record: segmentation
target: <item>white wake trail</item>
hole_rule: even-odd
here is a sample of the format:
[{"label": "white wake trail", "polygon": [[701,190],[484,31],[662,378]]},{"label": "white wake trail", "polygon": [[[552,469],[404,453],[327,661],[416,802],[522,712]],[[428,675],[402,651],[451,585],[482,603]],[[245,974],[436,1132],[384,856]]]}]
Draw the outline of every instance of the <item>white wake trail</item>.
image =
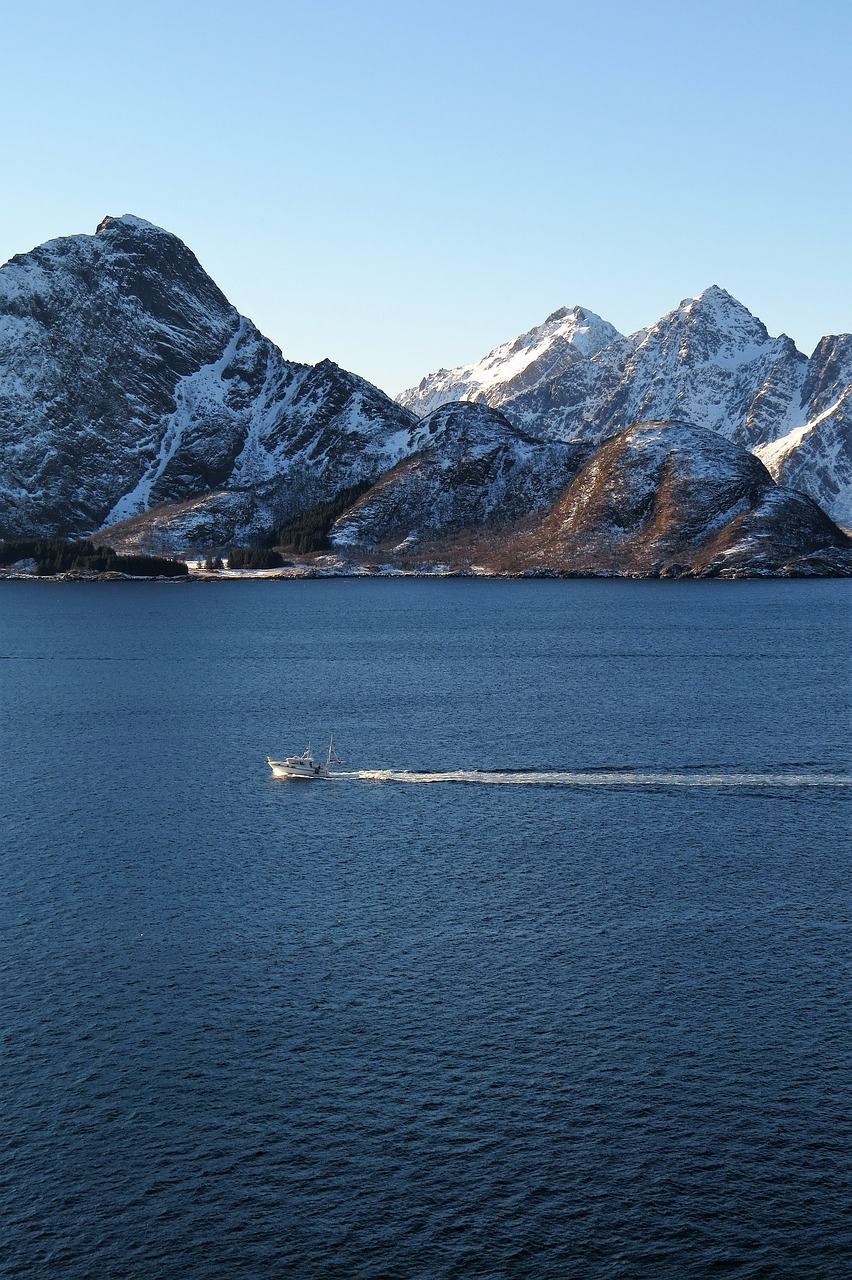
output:
[{"label": "white wake trail", "polygon": [[612,771],[494,771],[465,769],[437,772],[400,769],[355,770],[336,774],[337,778],[387,783],[430,784],[441,783],[464,783],[468,784],[585,787],[615,786],[652,787],[666,786],[679,787],[849,787],[852,781],[848,775],[811,772],[785,772],[637,771],[624,770]]}]

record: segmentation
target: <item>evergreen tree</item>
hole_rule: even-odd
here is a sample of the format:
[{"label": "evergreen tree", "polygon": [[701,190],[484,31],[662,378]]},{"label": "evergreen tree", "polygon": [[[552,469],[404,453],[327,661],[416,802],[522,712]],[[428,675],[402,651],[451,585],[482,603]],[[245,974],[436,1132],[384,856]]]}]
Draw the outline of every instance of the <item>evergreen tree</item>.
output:
[{"label": "evergreen tree", "polygon": [[280,527],[277,534],[278,546],[302,554],[330,549],[329,532],[335,520],[373,486],[371,481],[365,480],[341,490],[331,500],[313,505],[302,511],[298,517]]},{"label": "evergreen tree", "polygon": [[119,556],[109,545],[96,545],[87,540],[67,540],[59,538],[36,537],[10,540],[0,543],[0,565],[8,565],[24,559],[32,559],[35,563],[35,573],[39,576],[51,576],[67,572],[94,573],[116,572],[139,576],[184,576],[189,572],[186,563],[168,558],[142,555]]}]

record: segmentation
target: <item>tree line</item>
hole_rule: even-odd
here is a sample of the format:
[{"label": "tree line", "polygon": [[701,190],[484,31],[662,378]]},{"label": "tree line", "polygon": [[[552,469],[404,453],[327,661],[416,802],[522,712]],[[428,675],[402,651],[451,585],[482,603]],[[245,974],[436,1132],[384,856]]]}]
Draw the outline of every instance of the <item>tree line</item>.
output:
[{"label": "tree line", "polygon": [[[108,545],[97,545],[87,539],[68,539],[44,536],[0,540],[0,568],[27,560],[33,560],[35,573],[40,576],[51,576],[69,572],[92,573],[121,573],[134,576],[187,576],[188,568],[185,562],[165,557],[139,554],[121,555]],[[372,481],[364,480],[340,490],[332,499],[307,507],[295,518],[268,532],[255,546],[230,548],[227,559],[230,569],[272,569],[286,565],[281,551],[302,554],[330,550],[329,533],[334,521],[372,487]],[[206,557],[205,569],[223,568],[222,559],[217,555]]]},{"label": "tree line", "polygon": [[188,575],[187,563],[169,558],[138,554],[120,555],[107,545],[96,545],[88,540],[69,540],[53,537],[32,537],[0,541],[0,566],[7,566],[25,560],[33,560],[36,576],[49,576],[68,572],[121,573],[134,576],[155,577],[164,576],[175,577]]},{"label": "tree line", "polygon": [[373,481],[365,480],[342,489],[330,500],[318,503],[306,508],[295,518],[279,527],[268,539],[268,544],[300,554],[331,549],[329,533],[334,521],[372,487]]},{"label": "tree line", "polygon": [[[228,568],[233,569],[269,569],[282,567],[284,563],[283,557],[276,551],[268,549],[253,547],[231,547],[228,556]],[[215,561],[210,566],[216,568]],[[221,559],[218,566],[221,567]]]},{"label": "tree line", "polygon": [[[332,499],[311,505],[300,512],[298,516],[265,534],[258,540],[260,545],[241,547],[231,547],[228,553],[228,567],[232,569],[270,569],[283,567],[286,563],[280,551],[298,554],[326,551],[331,549],[329,533],[334,521],[372,487],[373,481],[365,480],[340,490]],[[222,567],[221,559],[209,557],[205,563],[206,568]]]}]

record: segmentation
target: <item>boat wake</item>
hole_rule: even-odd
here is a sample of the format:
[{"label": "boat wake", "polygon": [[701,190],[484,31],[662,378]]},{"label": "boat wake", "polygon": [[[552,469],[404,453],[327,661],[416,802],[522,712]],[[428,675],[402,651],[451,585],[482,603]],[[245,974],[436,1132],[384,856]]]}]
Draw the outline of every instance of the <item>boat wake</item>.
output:
[{"label": "boat wake", "polygon": [[813,772],[740,772],[691,769],[668,771],[653,771],[622,769],[607,770],[601,769],[584,771],[482,770],[463,769],[438,772],[397,769],[336,772],[334,778],[387,783],[430,784],[447,783],[490,785],[562,786],[580,788],[603,787],[717,787],[735,788],[846,787],[852,785],[852,777],[844,774]]}]

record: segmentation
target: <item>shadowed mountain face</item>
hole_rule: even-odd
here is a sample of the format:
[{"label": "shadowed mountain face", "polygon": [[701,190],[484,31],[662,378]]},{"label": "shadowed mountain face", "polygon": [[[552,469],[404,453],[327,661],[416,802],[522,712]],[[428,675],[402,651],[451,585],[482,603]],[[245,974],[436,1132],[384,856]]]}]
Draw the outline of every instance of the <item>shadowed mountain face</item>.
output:
[{"label": "shadowed mountain face", "polygon": [[194,517],[183,512],[181,537],[231,537],[242,525],[247,535],[260,523],[286,517],[308,501],[329,496],[343,485],[380,473],[397,457],[414,419],[377,389],[327,360],[313,368],[285,360],[278,349],[231,306],[180,239],[135,217],[105,218],[94,235],[59,239],[11,260],[0,271],[0,533],[85,533],[167,503],[193,502]]},{"label": "shadowed mountain face", "polygon": [[[497,349],[476,364],[430,376],[398,399],[417,412],[423,412],[450,386],[464,399],[487,399],[522,429],[557,440],[602,440],[636,421],[680,419],[711,429],[758,454],[775,477],[808,492],[835,520],[852,526],[852,430],[848,416],[852,384],[852,338],[848,335],[822,339],[809,361],[785,335],[772,339],[763,324],[726,291],[713,285],[697,298],[686,300],[650,328],[624,338],[595,316],[597,342],[570,346],[571,359],[562,359],[563,337],[550,322]],[[519,378],[518,360],[534,349],[536,377]]]},{"label": "shadowed mountain face", "polygon": [[[185,552],[260,541],[302,512],[357,485],[363,496],[335,522],[330,538],[338,554],[425,564],[438,553],[462,570],[475,561],[495,572],[719,573],[849,571],[845,537],[808,498],[776,485],[756,454],[777,474],[819,485],[843,502],[851,340],[826,338],[809,362],[784,338],[770,339],[761,323],[720,289],[691,300],[651,329],[626,340],[589,311],[563,311],[454,379],[452,370],[411,400],[422,411],[428,393],[438,405],[423,419],[328,359],[312,367],[291,362],[227,301],[180,239],[136,217],[105,218],[94,235],[62,238],[13,259],[0,270],[0,537],[97,534],[122,551]],[[798,396],[815,415],[799,427],[790,406]],[[443,402],[456,383],[471,400]]]}]

